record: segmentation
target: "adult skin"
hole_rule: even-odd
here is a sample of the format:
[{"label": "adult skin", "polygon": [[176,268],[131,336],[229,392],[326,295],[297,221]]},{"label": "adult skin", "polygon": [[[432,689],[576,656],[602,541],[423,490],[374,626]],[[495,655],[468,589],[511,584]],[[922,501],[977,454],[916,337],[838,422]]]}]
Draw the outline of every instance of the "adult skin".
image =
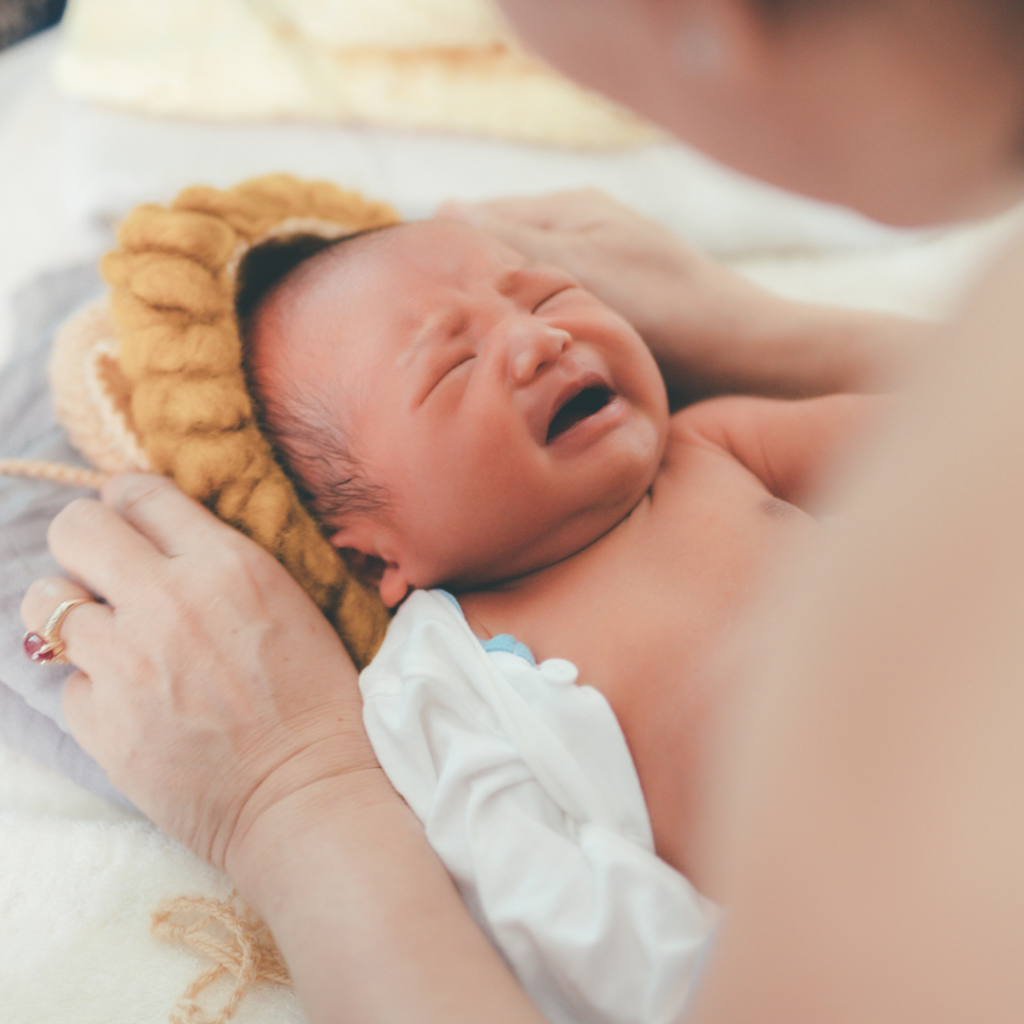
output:
[{"label": "adult skin", "polygon": [[[1017,252],[960,321],[897,437],[854,485],[861,512],[841,554],[800,582],[765,683],[766,725],[740,744],[758,771],[739,765],[719,848],[727,854],[722,882],[734,908],[696,1012],[698,1021],[1019,1020],[1022,936],[1021,847],[1020,679],[1024,666],[1020,637],[1024,551],[1019,524],[1024,360],[1016,284],[1024,256]],[[102,503],[76,502],[54,522],[50,541],[60,563],[110,604],[77,606],[61,630],[79,668],[66,690],[66,713],[74,733],[131,798],[160,825],[229,873],[274,930],[313,1020],[531,1020],[536,1015],[465,912],[414,820],[373,763],[358,719],[353,670],[319,615],[270,558],[156,479],[127,477],[109,484]],[[903,221],[927,221],[993,207],[1017,188],[1024,81],[1005,55],[1009,32],[947,0],[838,3],[826,18],[800,11],[775,24],[744,0],[516,1],[508,11],[543,52],[564,55],[567,67],[745,169]],[[25,625],[38,629],[57,602],[82,592],[75,583],[47,579],[25,596]],[[951,926],[938,928],[929,912],[941,892]],[[686,43],[686,15],[704,40]]]},{"label": "adult skin", "polygon": [[537,51],[571,76],[622,101],[717,158],[757,177],[816,197],[847,204],[883,221],[907,225],[943,222],[999,209],[1019,196],[1024,176],[1021,160],[1021,126],[1024,121],[1018,55],[1022,32],[1017,3],[1000,1],[969,4],[947,0],[598,0],[583,5],[559,0],[501,0],[505,13]]}]

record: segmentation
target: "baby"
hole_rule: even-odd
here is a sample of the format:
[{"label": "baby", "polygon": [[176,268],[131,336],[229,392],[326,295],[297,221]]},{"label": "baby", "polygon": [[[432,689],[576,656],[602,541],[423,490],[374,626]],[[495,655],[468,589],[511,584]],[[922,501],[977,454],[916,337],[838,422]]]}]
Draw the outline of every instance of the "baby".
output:
[{"label": "baby", "polygon": [[558,268],[536,265],[481,231],[456,223],[428,220],[358,236],[308,258],[265,293],[247,317],[251,373],[270,430],[337,547],[355,552],[374,571],[384,602],[395,607],[414,589],[443,587],[456,594],[471,629],[481,638],[512,634],[542,660],[557,656],[577,665],[581,681],[601,691],[616,715],[636,766],[660,855],[701,887],[703,875],[695,835],[711,722],[725,695],[713,658],[767,571],[819,523],[800,508],[837,448],[861,426],[874,401],[860,396],[832,396],[796,402],[734,397],[706,401],[670,416],[663,381],[647,348],[632,327]]},{"label": "baby", "polygon": [[800,506],[843,441],[860,427],[873,404],[864,397],[834,396],[797,402],[733,397],[706,401],[670,416],[665,387],[647,347],[630,325],[559,269],[535,263],[464,223],[433,221],[377,230],[321,250],[268,283],[246,270],[239,304],[251,380],[268,431],[335,545],[352,553],[390,606],[400,606],[380,653],[360,678],[367,729],[382,767],[418,816],[464,897],[546,1016],[554,1022],[635,1024],[678,1020],[715,917],[698,839],[715,722],[731,691],[719,656],[763,579],[781,557],[821,528]]}]

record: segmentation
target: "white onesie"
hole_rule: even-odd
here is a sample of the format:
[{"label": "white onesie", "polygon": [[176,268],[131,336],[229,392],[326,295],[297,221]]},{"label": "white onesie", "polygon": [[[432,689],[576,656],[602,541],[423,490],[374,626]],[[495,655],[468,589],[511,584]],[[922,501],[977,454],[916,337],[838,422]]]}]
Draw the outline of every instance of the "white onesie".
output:
[{"label": "white onesie", "polygon": [[556,1024],[623,1022],[658,1024],[682,1019],[696,960],[716,918],[716,908],[655,854],[650,823],[636,771],[617,720],[604,697],[592,687],[575,685],[578,671],[568,660],[550,659],[536,666],[528,649],[504,636],[488,650],[472,632],[453,597],[442,591],[418,591],[409,596],[391,624],[380,652],[361,675],[365,722],[377,756],[393,784],[423,822],[430,842],[453,876],[471,912],[500,949],[541,1011]]}]

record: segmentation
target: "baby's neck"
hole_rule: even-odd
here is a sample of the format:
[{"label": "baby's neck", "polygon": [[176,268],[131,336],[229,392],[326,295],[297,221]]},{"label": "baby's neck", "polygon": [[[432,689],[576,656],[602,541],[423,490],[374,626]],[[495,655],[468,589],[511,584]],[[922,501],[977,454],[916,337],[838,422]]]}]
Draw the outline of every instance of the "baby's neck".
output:
[{"label": "baby's neck", "polygon": [[608,531],[575,552],[557,561],[522,574],[470,589],[450,588],[456,594],[472,631],[484,640],[499,634],[518,631],[536,638],[548,634],[542,627],[544,610],[572,598],[572,594],[591,587],[615,552],[628,546],[628,536],[642,530],[650,509],[650,496],[648,492],[628,515]]}]

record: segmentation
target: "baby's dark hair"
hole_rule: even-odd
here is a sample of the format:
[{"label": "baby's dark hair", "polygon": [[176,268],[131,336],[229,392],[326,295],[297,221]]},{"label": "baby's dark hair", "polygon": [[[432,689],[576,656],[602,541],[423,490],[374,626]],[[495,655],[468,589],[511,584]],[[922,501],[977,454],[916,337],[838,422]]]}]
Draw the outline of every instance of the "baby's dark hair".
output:
[{"label": "baby's dark hair", "polygon": [[339,250],[358,239],[388,229],[374,228],[338,239],[303,236],[272,240],[250,250],[242,260],[237,276],[236,311],[243,348],[247,383],[261,429],[270,442],[299,495],[327,533],[338,527],[343,519],[354,514],[378,514],[388,505],[385,489],[368,480],[352,449],[338,416],[319,389],[300,387],[284,374],[274,374],[272,381],[254,372],[253,359],[255,330],[266,301],[292,275],[315,258],[336,258]]}]

